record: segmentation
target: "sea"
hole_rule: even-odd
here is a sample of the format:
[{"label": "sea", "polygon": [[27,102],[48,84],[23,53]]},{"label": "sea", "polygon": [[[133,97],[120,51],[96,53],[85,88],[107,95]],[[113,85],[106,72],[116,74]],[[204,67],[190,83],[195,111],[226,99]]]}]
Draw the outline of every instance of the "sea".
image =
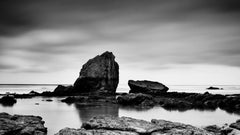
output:
[{"label": "sea", "polygon": [[[45,122],[45,125],[48,129],[48,135],[53,135],[61,129],[66,127],[75,128],[80,128],[82,123],[89,120],[92,116],[101,115],[125,116],[149,121],[152,119],[161,119],[193,125],[198,127],[202,127],[210,125],[215,125],[222,126],[226,123],[230,124],[234,122],[240,118],[240,114],[230,113],[225,111],[218,108],[215,110],[201,110],[193,109],[184,111],[180,110],[167,110],[161,107],[162,106],[157,106],[151,109],[138,109],[127,107],[119,107],[119,106],[107,103],[106,104],[86,105],[85,106],[77,104],[67,104],[60,101],[65,97],[51,97],[53,98],[45,97],[36,97],[28,99],[17,99],[17,103],[12,106],[4,106],[0,104],[0,112],[6,112],[10,114],[34,115],[41,116]],[[207,92],[215,94],[240,94],[240,85],[214,85],[214,87],[224,88],[221,90],[206,90],[210,85],[166,85],[169,87],[169,91],[203,93]],[[49,91],[53,91],[57,86],[56,84],[20,84],[2,84],[0,87],[0,94],[5,94],[6,92],[22,94],[24,93],[28,93],[33,90],[37,92]],[[116,92],[128,92],[129,88],[118,88]],[[51,102],[47,101],[49,99],[53,100]]]}]

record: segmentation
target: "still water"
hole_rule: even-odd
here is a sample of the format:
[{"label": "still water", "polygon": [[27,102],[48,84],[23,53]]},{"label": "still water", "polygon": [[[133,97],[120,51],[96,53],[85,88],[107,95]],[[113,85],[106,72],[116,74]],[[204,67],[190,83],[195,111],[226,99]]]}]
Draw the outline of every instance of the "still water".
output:
[{"label": "still water", "polygon": [[36,115],[41,116],[45,122],[45,125],[48,129],[48,135],[52,135],[57,132],[64,127],[79,128],[81,127],[82,122],[89,120],[92,116],[107,114],[115,116],[126,116],[150,121],[152,119],[162,119],[189,124],[200,127],[208,125],[216,124],[220,126],[226,123],[230,123],[234,122],[238,119],[240,119],[240,115],[235,114],[231,114],[219,109],[212,111],[189,110],[183,112],[175,110],[174,111],[166,110],[160,107],[155,107],[151,109],[147,110],[138,110],[131,108],[122,108],[117,105],[107,104],[78,105],[75,104],[69,105],[60,101],[63,98],[50,98],[54,101],[50,102],[47,102],[46,99],[50,99],[48,98],[37,97],[30,99],[18,99],[16,104],[14,106],[8,107],[0,105],[0,112],[6,112],[10,114]]}]

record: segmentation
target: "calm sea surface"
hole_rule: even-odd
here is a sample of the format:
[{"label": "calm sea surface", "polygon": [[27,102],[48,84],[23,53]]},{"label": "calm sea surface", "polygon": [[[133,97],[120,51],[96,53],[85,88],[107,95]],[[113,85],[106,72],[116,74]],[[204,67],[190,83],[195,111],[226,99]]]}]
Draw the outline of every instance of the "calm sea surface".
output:
[{"label": "calm sea surface", "polygon": [[[189,124],[200,127],[215,124],[221,126],[226,123],[231,123],[235,121],[240,118],[240,115],[228,113],[223,110],[219,109],[214,111],[200,110],[194,110],[194,109],[186,111],[170,110],[166,110],[160,107],[155,107],[151,109],[147,110],[138,110],[131,108],[122,108],[116,105],[106,104],[102,104],[88,105],[86,106],[74,104],[70,105],[63,103],[60,100],[63,98],[51,98],[54,101],[50,102],[45,101],[47,98],[39,97],[29,99],[17,99],[17,103],[12,106],[2,106],[0,103],[0,112],[6,112],[12,114],[37,115],[41,116],[45,122],[45,125],[48,129],[48,135],[52,135],[57,132],[64,127],[79,128],[83,122],[88,120],[92,117],[98,115],[108,114],[116,116],[126,116],[150,121],[152,119],[162,119]],[[39,92],[46,91],[53,91],[56,85],[0,85],[0,93],[3,94],[7,92],[26,93],[30,92],[32,90]],[[168,87],[171,89],[168,91],[192,92],[205,93],[208,86],[195,86],[187,85],[181,86],[173,85]],[[233,86],[216,86],[225,89],[223,90],[209,90],[210,93],[227,94],[240,94],[240,86],[235,85]],[[128,92],[128,88],[119,88],[117,92]]]}]

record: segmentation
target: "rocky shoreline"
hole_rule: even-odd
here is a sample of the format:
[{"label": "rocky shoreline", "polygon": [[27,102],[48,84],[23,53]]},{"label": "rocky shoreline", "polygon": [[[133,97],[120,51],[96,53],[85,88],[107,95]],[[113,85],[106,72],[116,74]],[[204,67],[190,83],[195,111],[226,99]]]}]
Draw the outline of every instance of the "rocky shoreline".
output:
[{"label": "rocky shoreline", "polygon": [[[62,129],[54,135],[236,135],[240,134],[240,120],[237,120],[236,122],[229,125],[227,124],[221,127],[215,125],[211,125],[201,128],[195,127],[191,125],[175,122],[168,121],[160,119],[153,119],[149,122],[144,120],[136,119],[129,117],[119,117],[107,115],[100,116],[96,116],[87,121],[83,123],[80,129],[76,129],[67,127]],[[20,115],[10,115],[6,113],[0,113],[0,135],[47,135],[47,129],[44,125],[44,122],[40,116]]]},{"label": "rocky shoreline", "polygon": [[[169,88],[163,84],[154,81],[142,80],[129,80],[128,83],[130,89],[129,93],[116,93],[117,86],[119,81],[119,65],[115,60],[115,56],[110,52],[106,52],[91,59],[85,64],[83,66],[73,86],[65,86],[59,85],[53,92],[47,91],[40,93],[33,91],[27,94],[13,94],[9,93],[0,98],[0,104],[7,106],[13,106],[19,98],[31,98],[39,96],[46,97],[66,97],[61,101],[69,104],[86,105],[100,103],[106,103],[115,104],[121,107],[127,107],[139,109],[149,109],[155,106],[160,106],[168,110],[174,110],[185,111],[190,109],[213,110],[219,108],[228,112],[233,113],[240,114],[240,95],[229,95],[211,94],[207,92],[203,94],[193,93],[168,92]],[[82,129],[76,129],[66,128],[59,131],[56,135],[100,135],[104,134],[123,135],[192,135],[227,135],[230,133],[240,134],[240,120],[237,121],[229,126],[219,127],[211,125],[203,129],[198,128],[190,125],[162,120],[151,120],[151,122],[135,119],[129,117],[97,116],[82,124]],[[5,113],[0,113],[0,135],[10,135],[14,134],[19,135],[46,135],[47,130],[45,127],[41,117],[37,116],[10,115]]]},{"label": "rocky shoreline", "polygon": [[47,133],[47,129],[48,128],[44,127],[44,123],[45,123],[40,116],[22,115],[10,115],[6,113],[0,113],[0,135],[46,135]]}]

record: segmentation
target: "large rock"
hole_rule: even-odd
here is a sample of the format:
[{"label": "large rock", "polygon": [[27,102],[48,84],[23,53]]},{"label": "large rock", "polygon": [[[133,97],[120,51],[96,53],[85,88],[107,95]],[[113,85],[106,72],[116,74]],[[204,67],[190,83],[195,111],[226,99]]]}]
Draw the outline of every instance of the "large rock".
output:
[{"label": "large rock", "polygon": [[119,79],[119,68],[118,64],[115,60],[115,56],[110,52],[106,52],[102,54],[97,56],[92,59],[90,59],[87,63],[83,65],[82,69],[81,69],[79,78],[75,81],[74,86],[74,90],[80,93],[98,92],[109,93],[115,93],[118,85]]},{"label": "large rock", "polygon": [[46,135],[47,133],[47,129],[48,128],[44,127],[44,121],[42,121],[42,118],[38,116],[20,115],[13,115],[13,116],[6,113],[0,113],[0,135]]},{"label": "large rock", "polygon": [[100,129],[96,130],[92,130],[78,129],[69,128],[65,128],[61,130],[56,134],[54,135],[138,135],[137,133],[125,131],[111,130]]},{"label": "large rock", "polygon": [[93,130],[106,129],[112,131],[125,131],[134,132],[138,134],[151,135],[212,135],[215,133],[211,133],[203,129],[198,128],[193,126],[180,123],[167,121],[163,120],[158,120],[154,119],[150,122],[142,120],[132,118],[128,117],[122,117],[102,116],[96,116],[98,117],[94,117],[87,122],[83,123],[82,128],[83,128],[87,130]]},{"label": "large rock", "polygon": [[167,92],[169,88],[162,84],[158,82],[148,81],[147,80],[139,81],[130,80],[129,79],[128,84],[131,90],[130,89],[130,93],[138,93],[153,94],[159,94]]},{"label": "large rock", "polygon": [[135,132],[141,134],[149,134],[153,132],[153,131],[157,131],[161,129],[162,128],[150,122],[145,121],[128,117],[122,117],[104,116],[96,116],[98,117],[94,117],[87,122],[83,123],[82,128],[89,129],[104,129],[113,130],[128,131]]}]

